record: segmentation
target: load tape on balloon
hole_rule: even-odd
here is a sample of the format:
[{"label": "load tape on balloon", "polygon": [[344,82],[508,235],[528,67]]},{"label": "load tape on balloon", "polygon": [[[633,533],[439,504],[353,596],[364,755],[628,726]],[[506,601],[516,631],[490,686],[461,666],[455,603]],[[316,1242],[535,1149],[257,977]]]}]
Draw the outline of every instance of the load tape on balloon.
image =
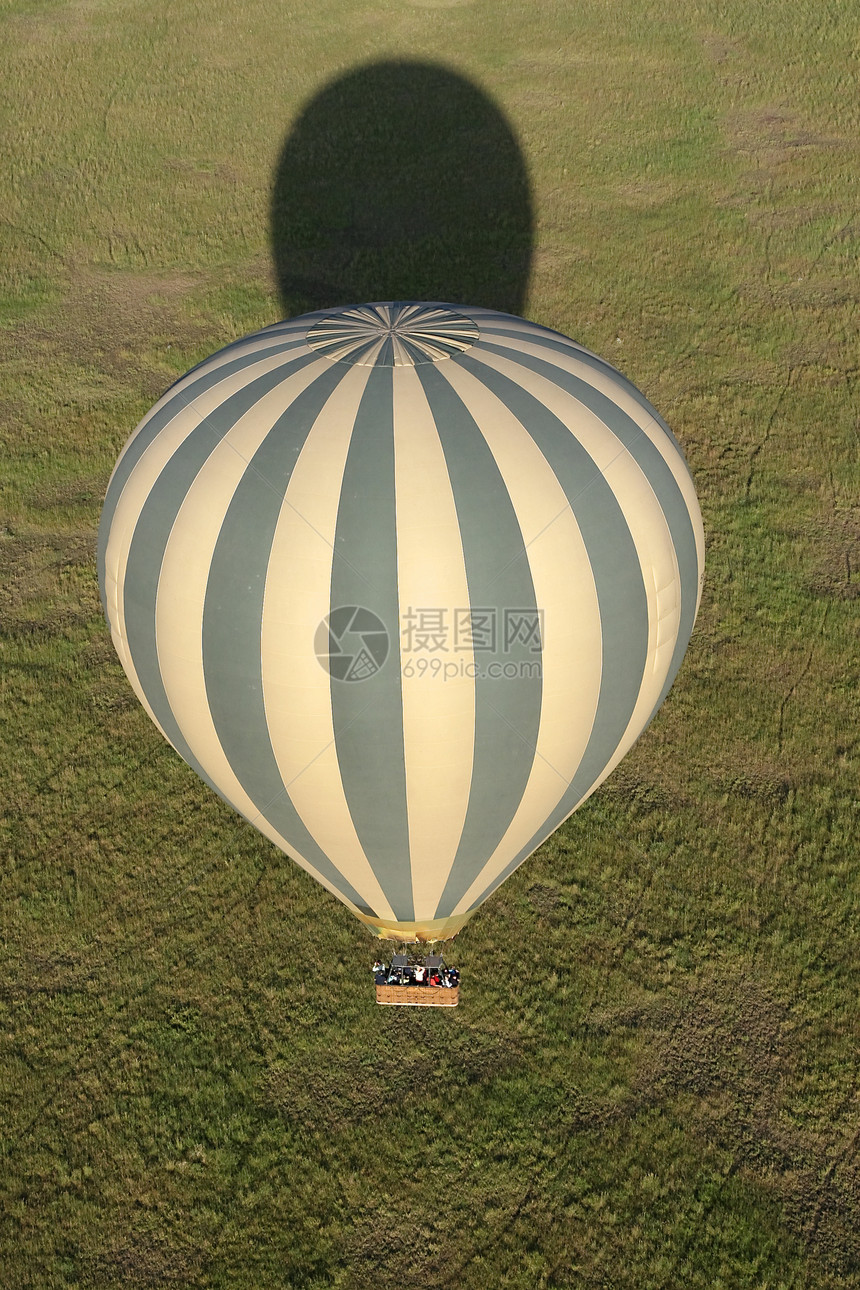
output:
[{"label": "load tape on balloon", "polygon": [[104,608],[119,658],[142,705],[178,753],[218,794],[381,936],[407,941],[450,938],[519,864],[599,785],[647,726],[677,674],[697,615],[703,564],[702,524],[694,487],[677,440],[639,391],[609,364],[557,332],[489,309],[400,302],[329,310],[279,323],[224,348],[176,382],[131,434],[109,482],[99,534],[99,572]]}]

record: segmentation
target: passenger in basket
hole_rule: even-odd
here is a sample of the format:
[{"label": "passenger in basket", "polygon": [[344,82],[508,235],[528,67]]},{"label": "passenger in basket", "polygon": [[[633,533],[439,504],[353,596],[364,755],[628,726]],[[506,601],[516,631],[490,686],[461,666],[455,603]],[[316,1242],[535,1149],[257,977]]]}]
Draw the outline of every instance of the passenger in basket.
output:
[{"label": "passenger in basket", "polygon": [[425,966],[420,965],[415,968],[415,984],[422,986],[426,984],[426,974],[427,970]]}]

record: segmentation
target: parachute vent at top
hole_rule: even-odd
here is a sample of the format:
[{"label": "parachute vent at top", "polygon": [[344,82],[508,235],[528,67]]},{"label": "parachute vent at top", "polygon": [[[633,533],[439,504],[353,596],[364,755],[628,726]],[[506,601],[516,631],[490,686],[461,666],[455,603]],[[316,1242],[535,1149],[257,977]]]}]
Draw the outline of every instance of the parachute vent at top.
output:
[{"label": "parachute vent at top", "polygon": [[220,795],[380,934],[404,941],[452,936],[487,897],[608,775],[655,714],[681,665],[697,612],[703,563],[702,524],[693,484],[675,437],[637,389],[611,366],[556,331],[492,310],[440,303],[385,302],[324,311],[276,324],[227,347],[188,373],[162,397],[127,442],[108,486],[100,530],[99,569],[104,607],[120,659],[143,705],[174,748]]}]

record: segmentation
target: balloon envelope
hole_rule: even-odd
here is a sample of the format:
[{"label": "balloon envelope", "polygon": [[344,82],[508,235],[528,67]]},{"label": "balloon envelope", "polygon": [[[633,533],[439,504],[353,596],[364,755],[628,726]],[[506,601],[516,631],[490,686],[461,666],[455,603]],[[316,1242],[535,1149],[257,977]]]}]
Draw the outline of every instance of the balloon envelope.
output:
[{"label": "balloon envelope", "polygon": [[557,332],[488,309],[396,302],[322,311],[273,325],[220,351],[175,383],[132,434],[110,479],[100,527],[99,569],[104,607],[119,657],[139,698],[166,738],[207,783],[378,933],[398,940],[452,936],[487,897],[604,779],[652,719],[680,666],[697,613],[703,564],[703,533],[694,487],[677,441],[644,397],[611,366]]}]

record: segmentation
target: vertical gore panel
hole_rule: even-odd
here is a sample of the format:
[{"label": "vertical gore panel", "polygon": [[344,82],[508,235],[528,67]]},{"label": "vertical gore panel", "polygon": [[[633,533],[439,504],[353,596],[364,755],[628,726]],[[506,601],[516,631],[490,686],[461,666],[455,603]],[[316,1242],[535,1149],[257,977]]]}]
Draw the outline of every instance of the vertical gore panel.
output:
[{"label": "vertical gore panel", "polygon": [[251,459],[230,501],[213,555],[208,578],[203,621],[203,663],[210,711],[220,742],[234,773],[263,816],[345,896],[364,910],[362,899],[335,867],[309,833],[290,800],[288,787],[283,784],[270,742],[263,697],[260,642],[263,596],[273,536],[294,465],[314,422],[344,373],[333,365],[301,392],[278,420]]},{"label": "vertical gore panel", "polygon": [[614,494],[594,462],[567,427],[537,399],[510,379],[465,355],[456,361],[482,379],[526,426],[553,470],[569,501],[583,537],[594,574],[600,612],[603,649],[603,667],[599,701],[592,734],[575,777],[549,820],[518,854],[489,890],[494,890],[556,825],[561,822],[598,778],[626,730],[638,696],[647,655],[648,633],[647,597],[632,536]]},{"label": "vertical gore panel", "polygon": [[468,409],[435,365],[426,364],[416,368],[434,413],[449,473],[462,540],[470,605],[462,607],[473,615],[477,674],[475,680],[475,746],[471,791],[462,836],[435,918],[447,917],[499,843],[519,805],[530,774],[540,724],[541,694],[540,653],[533,650],[534,639],[506,639],[515,621],[535,624],[537,617],[535,594],[523,539],[514,508],[491,451]]},{"label": "vertical gore panel", "polygon": [[[629,415],[602,392],[575,374],[566,372],[556,365],[498,345],[486,344],[484,348],[545,377],[590,409],[624,445],[647,479],[665,516],[678,562],[681,585],[681,611],[678,636],[665,686],[651,714],[652,718],[665,698],[683,659],[693,627],[697,603],[699,568],[695,537],[689,510],[670,467],[657,447]],[[639,401],[649,412],[653,411],[629,383],[619,377],[619,384],[638,397]],[[605,363],[600,365],[617,376]]]},{"label": "vertical gore panel", "polygon": [[[159,722],[174,746],[196,771],[201,772],[177,725],[164,690],[157,655],[155,606],[161,566],[168,538],[188,489],[208,456],[240,417],[261,398],[284,379],[284,369],[276,369],[253,381],[232,395],[187,436],[155,481],[141,510],[130,546],[125,576],[125,620],[129,651],[142,687]],[[312,353],[289,368],[291,374],[317,359]]]},{"label": "vertical gore panel", "polygon": [[[402,716],[397,578],[392,368],[373,367],[357,414],[345,467],[337,521],[331,591],[332,612],[352,607],[367,611],[382,623],[388,635],[388,653],[383,665],[362,679],[348,680],[332,675],[331,688],[333,718],[339,766],[346,799],[360,843],[399,922],[414,918],[409,851]],[[374,628],[374,619],[360,615],[353,618],[338,642],[345,652],[361,653],[363,632]]]},{"label": "vertical gore panel", "polygon": [[192,405],[194,400],[213,386],[253,362],[279,352],[286,352],[304,347],[304,340],[278,344],[274,340],[272,347],[251,356],[242,355],[204,374],[184,388],[149,417],[128,445],[115,468],[107,489],[99,526],[97,557],[99,583],[102,590],[102,603],[104,611],[105,554],[111,521],[118,502],[127,481],[140,458],[159,433],[183,408]]}]

